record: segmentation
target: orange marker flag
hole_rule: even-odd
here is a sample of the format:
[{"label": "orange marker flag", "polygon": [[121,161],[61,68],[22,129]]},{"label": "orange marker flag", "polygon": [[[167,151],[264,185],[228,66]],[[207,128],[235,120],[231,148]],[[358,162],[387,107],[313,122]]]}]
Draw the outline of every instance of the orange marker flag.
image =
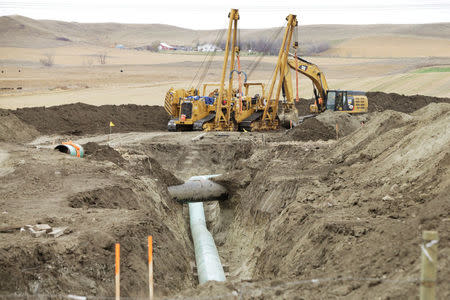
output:
[{"label": "orange marker flag", "polygon": [[117,243],[115,245],[115,275],[116,293],[116,300],[119,300],[120,298],[120,245],[121,244]]},{"label": "orange marker flag", "polygon": [[148,259],[149,265],[152,261],[152,236],[148,236]]},{"label": "orange marker flag", "polygon": [[148,236],[148,258],[149,276],[149,299],[152,300],[153,300],[153,258],[152,260],[153,253],[152,240],[152,236]]}]

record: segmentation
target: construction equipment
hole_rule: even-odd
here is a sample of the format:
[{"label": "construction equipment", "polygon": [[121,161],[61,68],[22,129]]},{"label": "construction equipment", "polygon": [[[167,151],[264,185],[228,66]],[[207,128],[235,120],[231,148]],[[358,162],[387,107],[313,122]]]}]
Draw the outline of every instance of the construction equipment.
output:
[{"label": "construction equipment", "polygon": [[[258,119],[262,114],[264,107],[263,96],[265,92],[265,88],[263,83],[253,83],[247,82],[247,75],[240,68],[239,48],[237,44],[237,23],[239,19],[239,14],[237,9],[232,9],[229,15],[229,25],[227,33],[227,40],[224,57],[221,80],[220,84],[204,84],[202,96],[197,89],[192,88],[188,90],[181,89],[177,90],[171,88],[166,94],[164,107],[171,117],[168,126],[168,131],[195,130],[204,130],[208,131],[215,130],[220,131],[251,130],[252,126],[252,120]],[[237,73],[239,84],[238,88],[233,88],[233,82]],[[255,87],[260,91],[252,96],[248,93]],[[225,80],[228,79],[228,86],[225,88]],[[207,89],[214,86],[213,91]]]},{"label": "construction equipment", "polygon": [[291,56],[288,60],[289,67],[306,76],[312,80],[314,87],[315,103],[310,106],[311,113],[319,113],[326,110],[339,111],[344,111],[350,113],[364,113],[368,111],[368,99],[364,92],[358,91],[330,90],[329,91],[327,82],[324,73],[319,70],[318,66],[299,57],[295,54],[288,54]]},{"label": "construction equipment", "polygon": [[[313,80],[316,103],[310,106],[313,112],[322,112],[326,109],[339,110],[355,113],[367,111],[367,98],[362,92],[329,90],[324,76],[317,66],[300,58],[295,54],[299,44],[294,33],[298,24],[296,16],[291,14],[286,18],[287,23],[273,76],[267,94],[263,83],[253,83],[247,82],[247,74],[241,70],[239,50],[237,43],[237,23],[239,19],[238,9],[232,9],[229,15],[229,24],[220,84],[204,84],[201,96],[198,89],[192,88],[188,90],[171,88],[166,94],[164,106],[171,118],[168,124],[168,131],[197,130],[214,131],[228,131],[241,130],[252,131],[275,130],[282,125],[286,127],[295,126],[298,122],[298,112],[295,106],[290,68],[297,71],[297,102],[298,100],[298,72]],[[233,80],[236,72],[239,80],[238,88],[233,89]],[[250,87],[258,87],[261,92],[250,96]],[[289,51],[292,46],[295,50],[294,60],[289,57],[293,55]],[[228,87],[224,86],[228,74]],[[212,86],[217,88],[211,91],[207,89]],[[283,99],[279,100],[282,92]]]}]

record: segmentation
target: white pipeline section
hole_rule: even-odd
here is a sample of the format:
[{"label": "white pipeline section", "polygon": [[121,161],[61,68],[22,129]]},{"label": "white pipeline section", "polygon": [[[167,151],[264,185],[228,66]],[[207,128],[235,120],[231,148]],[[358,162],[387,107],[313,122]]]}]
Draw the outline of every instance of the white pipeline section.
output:
[{"label": "white pipeline section", "polygon": [[202,284],[208,281],[226,281],[225,276],[215,243],[211,234],[208,230],[206,226],[203,204],[202,202],[189,203],[190,224],[195,250],[195,255],[199,284]]},{"label": "white pipeline section", "polygon": [[171,196],[175,199],[179,201],[208,201],[225,199],[227,195],[227,190],[221,185],[210,180],[210,178],[219,176],[221,175],[205,175],[201,176],[194,176],[190,178],[184,183],[180,185],[174,186],[169,186],[168,190]]}]

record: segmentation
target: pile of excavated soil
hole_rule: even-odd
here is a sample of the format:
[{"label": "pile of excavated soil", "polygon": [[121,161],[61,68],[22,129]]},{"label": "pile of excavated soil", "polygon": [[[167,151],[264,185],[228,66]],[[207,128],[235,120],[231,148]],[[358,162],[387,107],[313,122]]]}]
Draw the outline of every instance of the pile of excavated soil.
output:
[{"label": "pile of excavated soil", "polygon": [[44,107],[22,108],[10,111],[25,123],[34,127],[43,134],[65,134],[78,135],[98,133],[109,133],[109,125],[112,121],[114,125],[111,132],[152,131],[167,130],[168,115],[162,106],[154,106],[127,104],[128,105],[109,105],[95,106],[82,103],[77,103],[58,106]]},{"label": "pile of excavated soil", "polygon": [[[151,176],[167,186],[182,184],[183,182],[176,177],[172,173],[161,167],[157,160],[149,156],[129,156],[129,161],[128,163],[118,151],[108,145],[103,145],[93,142],[89,142],[83,145],[86,158],[102,161],[110,161],[122,167],[126,167],[133,173],[139,176]],[[132,197],[131,193],[129,197]]]},{"label": "pile of excavated soil", "polygon": [[7,110],[0,110],[0,142],[24,142],[29,141],[37,137],[39,133],[34,127],[29,125],[22,121],[16,116]]},{"label": "pile of excavated soil", "polygon": [[[410,113],[423,107],[431,103],[442,103],[440,102],[450,103],[450,98],[444,98],[420,95],[414,95],[410,96],[393,93],[375,92],[367,92],[366,95],[368,98],[369,103],[368,107],[370,112],[389,110],[393,110],[401,112]],[[314,99],[302,99],[300,101],[295,103],[297,109],[300,116],[310,114],[309,105],[314,103]]]},{"label": "pile of excavated soil", "polygon": [[301,116],[307,115],[311,114],[310,109],[310,105],[314,103],[314,99],[308,99],[300,98],[299,102],[295,102],[295,107],[296,107],[298,111],[298,115]]},{"label": "pile of excavated soil", "polygon": [[304,121],[294,128],[288,131],[282,140],[289,141],[314,141],[321,140],[325,141],[327,140],[336,138],[335,128],[326,125],[315,118],[309,118]]},{"label": "pile of excavated soil", "polygon": [[178,185],[183,183],[183,181],[179,180],[175,175],[163,168],[161,166],[157,160],[149,156],[144,158],[140,158],[132,162],[130,168],[135,173],[140,176],[151,176],[166,186]]},{"label": "pile of excavated soil", "polygon": [[97,143],[93,142],[89,142],[83,145],[82,144],[86,158],[98,160],[103,161],[110,161],[118,165],[123,165],[125,162],[124,158],[122,157],[120,153],[108,145],[101,145]]},{"label": "pile of excavated soil", "polygon": [[331,127],[338,131],[338,137],[342,137],[348,135],[362,126],[369,120],[369,114],[353,115],[343,112],[338,112],[326,111],[320,114],[315,119],[328,127]]},{"label": "pile of excavated soil", "polygon": [[389,110],[393,110],[406,113],[411,113],[433,102],[438,103],[443,102],[450,103],[450,98],[443,98],[420,95],[407,96],[394,93],[372,92],[366,93],[369,103],[369,112]]}]

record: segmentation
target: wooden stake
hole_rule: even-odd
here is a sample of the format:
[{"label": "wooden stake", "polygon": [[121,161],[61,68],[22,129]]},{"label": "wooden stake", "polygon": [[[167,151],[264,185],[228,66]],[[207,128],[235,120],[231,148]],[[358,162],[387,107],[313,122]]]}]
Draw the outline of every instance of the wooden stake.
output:
[{"label": "wooden stake", "polygon": [[148,236],[148,257],[149,275],[149,299],[152,300],[153,300],[153,262],[152,255],[153,257],[152,244],[152,236]]},{"label": "wooden stake", "polygon": [[336,131],[336,139],[340,138],[339,137],[338,130],[339,132],[339,127],[337,123],[336,122],[336,127],[335,125]]},{"label": "wooden stake", "polygon": [[116,295],[115,298],[116,300],[120,300],[120,245],[121,244],[117,243],[115,245],[115,291]]},{"label": "wooden stake", "polygon": [[435,300],[436,296],[436,292],[435,290],[436,286],[437,268],[437,255],[438,233],[435,231],[424,231],[422,236],[423,238],[423,243],[421,246],[422,251],[421,258],[421,275],[420,296],[420,300]]}]

